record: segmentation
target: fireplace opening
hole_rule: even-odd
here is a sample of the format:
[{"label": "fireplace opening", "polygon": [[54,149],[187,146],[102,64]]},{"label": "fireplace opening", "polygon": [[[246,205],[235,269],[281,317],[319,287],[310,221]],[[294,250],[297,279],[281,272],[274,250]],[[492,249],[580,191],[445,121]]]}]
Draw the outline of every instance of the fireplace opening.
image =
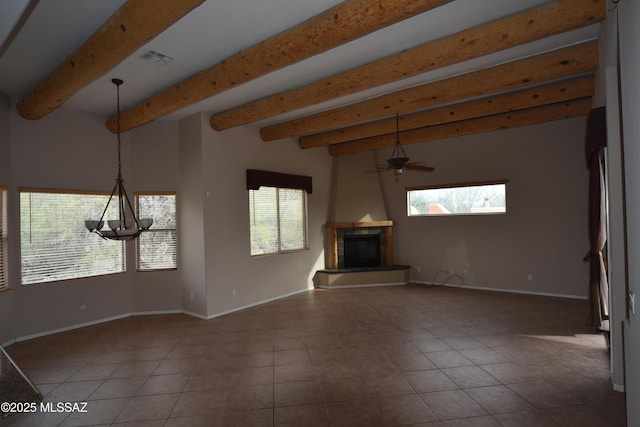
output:
[{"label": "fireplace opening", "polygon": [[368,235],[345,235],[343,240],[344,248],[344,268],[378,267],[381,265],[380,242],[380,236],[376,234]]}]

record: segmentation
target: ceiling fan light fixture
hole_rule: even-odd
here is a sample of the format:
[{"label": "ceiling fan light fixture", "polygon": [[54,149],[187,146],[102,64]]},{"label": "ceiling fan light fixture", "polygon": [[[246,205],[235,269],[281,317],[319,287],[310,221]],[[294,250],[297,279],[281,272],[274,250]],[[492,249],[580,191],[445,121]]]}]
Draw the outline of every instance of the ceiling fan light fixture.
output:
[{"label": "ceiling fan light fixture", "polygon": [[399,122],[399,115],[400,114],[396,113],[396,142],[393,150],[392,155],[387,161],[388,165],[395,170],[400,168],[401,169],[405,166],[409,159],[401,145],[400,139]]},{"label": "ceiling fan light fixture", "polygon": [[400,176],[406,169],[425,172],[434,172],[434,168],[426,165],[422,162],[415,161],[411,161],[402,147],[400,139],[399,122],[399,114],[396,112],[396,140],[391,157],[386,160],[386,164],[381,164],[376,166],[375,172],[386,171],[393,171],[394,176]]},{"label": "ceiling fan light fixture", "polygon": [[388,159],[387,160],[388,164],[394,169],[402,169],[409,162],[409,158],[407,157],[392,157]]}]

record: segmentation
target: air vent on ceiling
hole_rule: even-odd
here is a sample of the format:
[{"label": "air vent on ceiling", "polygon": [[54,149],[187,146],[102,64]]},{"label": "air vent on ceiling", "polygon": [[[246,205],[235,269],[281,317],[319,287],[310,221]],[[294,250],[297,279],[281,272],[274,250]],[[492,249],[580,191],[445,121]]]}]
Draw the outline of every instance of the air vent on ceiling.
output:
[{"label": "air vent on ceiling", "polygon": [[164,65],[174,60],[173,58],[163,53],[152,50],[150,50],[141,57],[143,59],[147,61],[152,62],[159,65]]}]

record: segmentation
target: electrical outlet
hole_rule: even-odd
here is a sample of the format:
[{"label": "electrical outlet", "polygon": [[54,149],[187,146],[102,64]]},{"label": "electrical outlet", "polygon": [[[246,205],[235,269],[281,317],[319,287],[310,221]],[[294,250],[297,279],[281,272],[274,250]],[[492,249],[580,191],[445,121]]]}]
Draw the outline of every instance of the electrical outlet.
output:
[{"label": "electrical outlet", "polygon": [[529,281],[533,281],[533,276],[532,274],[528,274],[527,280]]},{"label": "electrical outlet", "polygon": [[629,293],[629,307],[632,314],[635,314],[635,294],[633,293]]},{"label": "electrical outlet", "polygon": [[465,269],[462,274],[462,277],[465,278],[468,276],[468,273]]},{"label": "electrical outlet", "polygon": [[417,272],[420,273],[422,271],[421,266],[417,266],[416,269]]},{"label": "electrical outlet", "polygon": [[236,291],[234,288],[232,291],[232,296],[235,297],[236,295]]},{"label": "electrical outlet", "polygon": [[86,305],[84,301],[81,301],[80,304],[79,309],[82,310],[86,310]]}]

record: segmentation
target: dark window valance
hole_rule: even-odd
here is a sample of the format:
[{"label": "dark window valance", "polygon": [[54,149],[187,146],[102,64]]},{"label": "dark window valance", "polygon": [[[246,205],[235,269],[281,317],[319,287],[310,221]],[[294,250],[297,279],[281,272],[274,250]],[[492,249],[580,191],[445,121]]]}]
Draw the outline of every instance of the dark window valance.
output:
[{"label": "dark window valance", "polygon": [[287,174],[261,170],[247,169],[246,173],[247,179],[247,190],[257,190],[262,186],[305,190],[308,194],[312,194],[312,177],[307,176]]}]

